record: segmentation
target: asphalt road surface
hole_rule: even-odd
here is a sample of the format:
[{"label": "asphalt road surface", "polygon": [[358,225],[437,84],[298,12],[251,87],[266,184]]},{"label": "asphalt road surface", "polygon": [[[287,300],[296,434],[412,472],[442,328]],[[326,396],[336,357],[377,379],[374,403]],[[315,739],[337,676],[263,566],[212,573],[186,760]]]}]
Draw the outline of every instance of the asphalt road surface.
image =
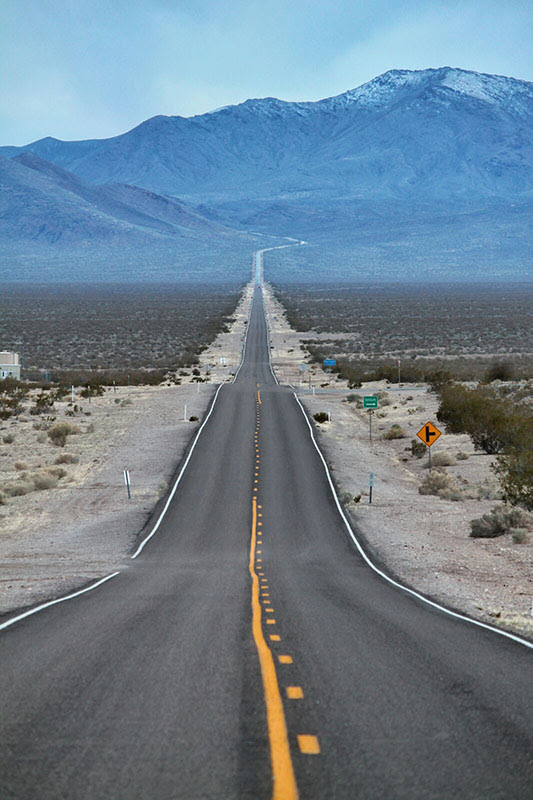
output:
[{"label": "asphalt road surface", "polygon": [[0,798],[97,800],[277,798],[356,799],[530,798],[532,794],[531,650],[522,644],[442,613],[387,583],[364,562],[347,533],[304,416],[290,389],[277,386],[270,367],[260,287],[255,290],[244,361],[234,385],[223,385],[163,519],[136,558],[126,558],[119,573],[95,589],[21,619],[0,632],[1,695],[0,748]]}]

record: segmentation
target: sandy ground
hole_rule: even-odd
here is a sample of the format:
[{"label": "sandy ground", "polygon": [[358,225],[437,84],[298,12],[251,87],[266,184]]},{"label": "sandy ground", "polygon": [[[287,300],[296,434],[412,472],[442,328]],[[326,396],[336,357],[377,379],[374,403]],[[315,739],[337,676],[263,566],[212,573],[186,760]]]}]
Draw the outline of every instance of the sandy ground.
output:
[{"label": "sandy ground", "polygon": [[[353,522],[381,563],[410,586],[476,618],[533,636],[532,600],[533,596],[533,533],[525,544],[515,544],[510,535],[489,539],[469,538],[471,520],[491,510],[498,502],[499,486],[489,467],[493,457],[474,451],[468,436],[443,434],[432,450],[433,458],[438,452],[451,454],[457,464],[445,468],[454,477],[462,498],[454,501],[419,494],[418,488],[428,472],[426,455],[419,459],[411,455],[410,444],[417,431],[428,421],[436,422],[437,399],[424,384],[404,385],[399,389],[384,382],[368,384],[357,390],[349,390],[346,383],[313,365],[302,375],[298,366],[307,359],[300,346],[309,338],[318,338],[314,332],[303,334],[292,331],[288,325],[283,310],[266,284],[264,291],[271,339],[273,364],[279,378],[294,385],[310,416],[319,411],[330,412],[331,422],[318,425],[318,440],[332,468],[339,491],[361,500],[346,503]],[[350,395],[372,394],[380,391],[380,407],[373,417],[373,442],[369,441],[368,413],[345,399]],[[387,441],[383,436],[395,423],[405,430],[405,438]],[[374,472],[373,503],[369,504],[369,473]],[[315,394],[308,388],[309,375]]]},{"label": "sandy ground", "polygon": [[[68,422],[80,431],[68,437],[64,447],[54,446],[46,432],[46,418],[27,414],[0,424],[0,489],[7,484],[27,483],[35,475],[46,475],[47,468],[60,467],[66,474],[58,480],[55,487],[9,498],[0,508],[0,614],[62,594],[111,572],[124,557],[147,521],[158,499],[164,492],[199,422],[189,421],[191,415],[202,419],[218,382],[232,379],[232,373],[239,362],[252,289],[248,286],[237,309],[231,331],[220,335],[201,356],[202,374],[205,379],[205,364],[217,364],[209,376],[209,382],[191,383],[193,375],[181,376],[183,385],[120,387],[88,402],[76,393],[74,401],[82,410],[70,417],[69,398],[56,403],[51,413],[57,422]],[[128,501],[123,472],[126,468],[131,473],[132,497]],[[66,454],[73,457],[78,463],[54,463]],[[220,365],[220,357],[226,358],[227,368]]]}]

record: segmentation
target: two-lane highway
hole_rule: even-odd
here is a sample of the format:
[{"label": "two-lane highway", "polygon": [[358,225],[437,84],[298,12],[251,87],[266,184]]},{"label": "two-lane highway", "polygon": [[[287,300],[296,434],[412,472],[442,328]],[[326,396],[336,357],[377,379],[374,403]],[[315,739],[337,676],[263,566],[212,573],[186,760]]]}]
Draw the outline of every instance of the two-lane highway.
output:
[{"label": "two-lane highway", "polygon": [[166,511],[151,538],[144,537],[113,578],[91,591],[47,608],[0,631],[1,694],[0,749],[0,798],[140,799],[323,798],[485,798],[527,798],[531,796],[531,650],[521,644],[449,616],[387,583],[366,565],[346,531],[303,412],[290,390],[278,386],[271,370],[260,287],[256,288],[248,327],[245,357],[234,384],[222,387]]}]

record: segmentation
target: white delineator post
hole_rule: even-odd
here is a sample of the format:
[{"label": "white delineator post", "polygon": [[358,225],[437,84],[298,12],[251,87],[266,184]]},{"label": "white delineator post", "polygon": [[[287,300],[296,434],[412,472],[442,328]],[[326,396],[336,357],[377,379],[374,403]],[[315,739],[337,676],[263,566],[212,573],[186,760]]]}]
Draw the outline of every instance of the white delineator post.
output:
[{"label": "white delineator post", "polygon": [[124,472],[124,479],[127,490],[128,495],[128,499],[131,499],[130,480],[129,470],[125,469]]}]

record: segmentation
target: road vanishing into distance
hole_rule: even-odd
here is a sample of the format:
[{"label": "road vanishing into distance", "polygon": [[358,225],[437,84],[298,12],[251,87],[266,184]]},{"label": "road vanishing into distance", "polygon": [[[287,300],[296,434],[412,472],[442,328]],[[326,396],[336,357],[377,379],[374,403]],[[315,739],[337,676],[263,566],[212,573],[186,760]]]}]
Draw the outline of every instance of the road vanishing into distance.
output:
[{"label": "road vanishing into distance", "polygon": [[0,633],[1,693],[0,750],[0,799],[5,800],[230,800],[234,798],[336,800],[522,799],[532,797],[532,651],[526,644],[448,614],[386,581],[364,561],[342,518],[308,421],[291,389],[279,386],[270,367],[269,348],[258,273],[243,362],[234,383],[221,386],[172,495],[157,508],[151,527],[114,575],[90,589],[10,623],[16,614],[4,619]]}]

